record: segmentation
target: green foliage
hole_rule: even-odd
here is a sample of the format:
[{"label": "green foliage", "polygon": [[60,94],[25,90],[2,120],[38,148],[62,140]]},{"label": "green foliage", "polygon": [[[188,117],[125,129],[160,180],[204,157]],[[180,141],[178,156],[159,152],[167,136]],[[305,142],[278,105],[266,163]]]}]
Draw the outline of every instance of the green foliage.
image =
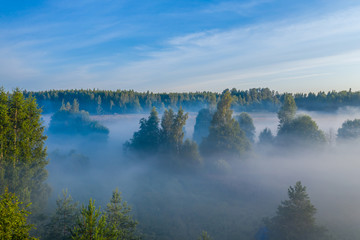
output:
[{"label": "green foliage", "polygon": [[244,112],[239,115],[237,120],[238,120],[240,127],[245,133],[247,138],[252,142],[254,142],[255,134],[255,127],[253,121],[253,120],[249,114]]},{"label": "green foliage", "polygon": [[3,193],[6,188],[15,193],[21,201],[26,203],[33,202],[31,209],[34,213],[41,208],[46,202],[49,191],[49,187],[44,182],[47,178],[47,171],[44,169],[48,162],[46,158],[47,154],[45,144],[46,137],[44,134],[44,128],[41,121],[41,111],[32,97],[25,99],[21,91],[17,89],[8,97],[4,90],[0,88],[0,109],[1,113],[0,128],[0,193]]},{"label": "green foliage", "polygon": [[343,123],[341,128],[338,129],[338,133],[337,135],[338,139],[342,140],[349,139],[358,139],[360,136],[360,119],[355,119],[353,120],[348,120]]},{"label": "green foliage", "polygon": [[23,203],[19,201],[17,196],[13,193],[9,193],[7,188],[5,188],[4,193],[0,197],[0,240],[37,240],[29,235],[29,231],[34,227],[27,223],[27,218],[30,213],[26,209],[29,205],[22,207]]},{"label": "green foliage", "polygon": [[195,164],[200,164],[200,155],[199,155],[196,143],[189,140],[184,141],[184,128],[188,116],[187,112],[186,115],[181,107],[175,115],[173,109],[165,110],[165,111],[161,120],[161,128],[159,128],[159,121],[157,112],[155,108],[153,108],[148,119],[140,119],[140,127],[139,131],[135,132],[132,139],[124,144],[125,149],[128,149],[143,156],[150,157],[156,155],[163,159],[163,158],[168,159],[166,163],[175,166],[181,166]]},{"label": "green foliage", "polygon": [[62,197],[58,196],[56,203],[57,208],[56,208],[55,213],[51,218],[50,222],[47,227],[47,239],[52,240],[62,240],[71,239],[71,231],[75,226],[76,220],[79,212],[78,209],[77,202],[74,203],[72,197],[69,195],[67,190],[63,190]]},{"label": "green foliage", "polygon": [[241,130],[239,124],[232,116],[233,111],[230,108],[232,100],[231,96],[229,91],[226,91],[222,97],[217,106],[217,110],[214,115],[211,124],[208,137],[204,138],[203,142],[201,143],[200,148],[202,155],[209,158],[213,158],[228,156],[238,157],[245,152],[250,149],[250,143],[246,137],[245,132]]},{"label": "green foliage", "polygon": [[318,127],[315,121],[312,120],[310,116],[306,115],[301,115],[303,116],[299,116],[293,120],[285,123],[281,127],[278,132],[277,140],[281,145],[303,146],[305,145],[310,146],[314,144],[322,144],[326,143],[326,138],[324,134]]},{"label": "green foliage", "polygon": [[287,93],[284,97],[283,105],[281,107],[278,113],[279,123],[279,127],[280,129],[283,125],[288,123],[294,119],[296,113],[297,107],[294,99],[292,95],[288,94]]},{"label": "green foliage", "polygon": [[212,240],[212,239],[208,234],[206,231],[202,231],[202,232],[199,238],[197,239],[200,240]]},{"label": "green foliage", "polygon": [[169,112],[167,109],[164,113],[161,123],[162,129],[161,127],[160,134],[162,151],[168,152],[177,155],[179,155],[183,143],[184,133],[183,129],[186,123],[188,117],[188,113],[184,114],[184,112],[181,107],[176,115],[170,108]]},{"label": "green foliage", "polygon": [[309,197],[306,191],[306,187],[302,186],[301,182],[297,182],[294,187],[290,186],[288,190],[288,195],[289,199],[282,202],[278,207],[276,216],[267,221],[266,224],[269,230],[270,240],[305,240],[303,239],[312,240],[329,239],[324,228],[317,226],[315,222],[315,218],[316,208],[312,205]]},{"label": "green foliage", "polygon": [[139,131],[135,132],[132,139],[131,138],[130,142],[126,143],[126,146],[132,150],[136,150],[138,152],[143,152],[147,154],[148,152],[154,153],[158,151],[160,138],[159,120],[157,110],[156,112],[155,106],[152,110],[148,119],[142,118],[140,121],[140,127]]},{"label": "green foliage", "polygon": [[107,205],[106,210],[107,218],[107,222],[108,226],[113,226],[116,230],[118,235],[118,239],[135,240],[140,238],[136,233],[136,227],[138,223],[132,219],[132,216],[130,215],[131,209],[127,204],[127,202],[122,201],[121,194],[117,188],[113,193],[110,201]]},{"label": "green foliage", "polygon": [[96,135],[97,137],[101,137],[106,138],[110,131],[107,128],[96,121],[91,120],[88,112],[84,111],[79,111],[79,105],[76,99],[75,99],[73,104],[66,107],[61,107],[59,111],[54,114],[51,118],[49,128],[49,132],[53,134],[67,134],[85,136],[92,135]]},{"label": "green foliage", "polygon": [[259,138],[259,144],[261,145],[265,145],[272,144],[274,140],[274,137],[270,129],[268,128],[266,128],[260,133]]},{"label": "green foliage", "polygon": [[108,226],[106,218],[106,215],[101,212],[100,208],[96,209],[95,205],[95,201],[90,198],[88,206],[82,206],[80,214],[77,220],[76,225],[71,232],[73,240],[114,240],[118,239],[118,233],[114,226]]},{"label": "green foliage", "polygon": [[196,118],[196,122],[194,127],[193,140],[199,144],[202,142],[203,138],[208,136],[212,118],[213,118],[213,114],[210,109],[206,108],[205,109],[201,109],[198,113],[197,117]]},{"label": "green foliage", "polygon": [[[220,94],[212,92],[167,93],[139,92],[123,90],[108,91],[102,90],[80,89],[82,90],[55,90],[35,92],[24,92],[25,96],[34,96],[37,100],[39,105],[43,108],[45,113],[52,113],[57,111],[61,106],[63,102],[72,102],[76,98],[82,106],[84,110],[92,114],[97,114],[146,112],[150,111],[152,107],[156,107],[161,111],[167,108],[172,108],[176,109],[181,106],[188,111],[216,105],[217,100],[220,98]],[[322,111],[333,111],[345,106],[359,106],[360,100],[360,91],[354,92],[350,90],[337,92],[335,91],[312,93],[300,93],[294,95],[297,106],[302,109]],[[275,112],[279,109],[281,102],[283,102],[285,94],[281,94],[267,88],[254,88],[247,90],[238,90],[234,88],[230,92],[233,99],[232,105],[234,110],[239,111],[248,111],[263,110]],[[99,102],[99,96],[101,101]]]}]

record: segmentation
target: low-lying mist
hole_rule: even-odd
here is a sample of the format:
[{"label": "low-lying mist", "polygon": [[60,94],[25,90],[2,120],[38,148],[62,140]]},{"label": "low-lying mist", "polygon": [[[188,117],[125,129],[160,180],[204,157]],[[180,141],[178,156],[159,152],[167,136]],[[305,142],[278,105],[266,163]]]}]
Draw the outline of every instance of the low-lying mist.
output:
[{"label": "low-lying mist", "polygon": [[[90,197],[96,200],[97,204],[104,206],[108,201],[113,190],[118,187],[123,197],[133,208],[134,218],[139,221],[139,228],[144,234],[144,239],[196,239],[201,231],[205,230],[215,239],[253,239],[262,222],[262,218],[275,215],[277,206],[287,198],[287,188],[300,180],[305,186],[312,202],[318,210],[316,217],[319,224],[326,226],[335,237],[344,240],[356,239],[360,234],[358,227],[360,223],[360,211],[357,206],[360,200],[359,158],[360,154],[359,141],[335,143],[336,131],[346,119],[360,118],[359,108],[341,109],[336,113],[298,112],[310,115],[327,135],[331,143],[323,147],[287,149],[271,146],[259,146],[256,142],[252,148],[252,153],[239,159],[229,159],[230,167],[225,167],[218,171],[209,170],[205,165],[192,170],[186,169],[179,171],[163,168],[150,156],[140,159],[124,154],[123,147],[124,142],[132,138],[134,132],[138,130],[140,119],[148,116],[143,114],[96,116],[91,116],[110,130],[108,138],[104,143],[82,137],[59,138],[55,135],[49,135],[47,142],[50,161],[48,166],[49,176],[48,181],[52,189],[52,196],[49,201],[49,211],[54,207],[56,199],[63,189],[68,189],[74,200],[86,203]],[[276,113],[256,112],[250,114],[254,121],[257,137],[264,128],[269,128],[276,134],[278,122]],[[185,139],[192,137],[196,113],[190,113],[185,128]],[[44,122],[48,123],[49,116],[44,116]]]}]

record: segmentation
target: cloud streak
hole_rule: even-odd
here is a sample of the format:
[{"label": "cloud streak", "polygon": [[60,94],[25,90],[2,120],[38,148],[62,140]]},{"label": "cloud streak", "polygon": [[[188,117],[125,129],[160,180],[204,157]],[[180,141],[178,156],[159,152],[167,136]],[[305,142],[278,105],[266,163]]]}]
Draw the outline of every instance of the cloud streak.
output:
[{"label": "cloud streak", "polygon": [[[10,89],[18,86],[32,90],[54,88],[72,88],[133,89],[141,91],[151,90],[156,92],[167,91],[189,91],[206,90],[221,91],[225,88],[269,87],[277,90],[294,92],[315,90],[337,90],[351,88],[360,90],[359,76],[360,52],[360,20],[360,6],[305,19],[286,19],[265,23],[249,24],[225,30],[216,28],[176,36],[162,40],[157,48],[142,44],[137,45],[131,44],[126,50],[118,41],[130,41],[141,27],[110,17],[101,19],[101,13],[93,19],[85,19],[83,23],[74,23],[74,29],[68,27],[73,23],[57,21],[32,26],[13,28],[0,28],[1,53],[0,60],[3,64],[0,70],[0,75],[6,88]],[[251,9],[269,1],[250,1],[242,7]],[[57,30],[49,34],[39,35],[44,29],[53,28]],[[208,7],[223,11],[227,9],[213,6]],[[91,22],[98,23],[93,27],[88,27]],[[220,4],[230,6],[231,1]],[[31,36],[23,40],[22,36]],[[67,8],[75,7],[70,4]]]}]

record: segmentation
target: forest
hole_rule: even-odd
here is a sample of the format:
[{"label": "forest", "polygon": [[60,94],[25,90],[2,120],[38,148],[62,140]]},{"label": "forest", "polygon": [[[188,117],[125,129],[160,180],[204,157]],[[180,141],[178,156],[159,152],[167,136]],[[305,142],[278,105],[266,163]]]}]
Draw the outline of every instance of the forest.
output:
[{"label": "forest", "polygon": [[[37,100],[38,104],[42,109],[44,113],[51,113],[55,112],[64,104],[71,104],[75,99],[79,102],[83,109],[91,114],[111,114],[115,113],[119,114],[130,113],[147,113],[155,106],[160,113],[169,108],[178,109],[181,107],[187,111],[197,111],[205,107],[215,106],[222,94],[214,92],[165,93],[141,92],[136,92],[133,90],[120,90],[112,91],[83,89],[75,90],[54,90],[33,92],[23,91],[25,97],[34,96]],[[232,109],[239,112],[266,111],[277,112],[279,109],[287,93],[282,93],[266,88],[254,88],[247,90],[238,90],[234,88],[232,89],[223,91],[230,91],[232,98]],[[348,91],[335,91],[312,93],[297,93],[293,94],[297,107],[300,109],[316,111],[335,111],[341,107],[352,106],[358,106],[360,103],[360,91],[353,92],[350,88]]]},{"label": "forest", "polygon": [[[360,92],[345,91],[301,94],[279,93],[268,89],[232,90],[226,89],[221,94],[209,92],[187,93],[140,93],[133,91],[70,90],[54,90],[42,92],[30,92],[17,89],[9,93],[0,88],[0,239],[123,239],[174,239],[313,240],[346,240],[355,239],[360,233],[357,227],[360,221],[356,210],[358,194],[348,189],[359,185],[350,178],[357,175],[360,134],[360,120],[359,116]],[[354,112],[337,127],[332,120],[337,132],[323,130],[310,114],[313,110],[330,119],[330,112],[338,117],[346,107],[354,107]],[[260,129],[258,123],[264,119],[263,112],[271,114],[273,123]]]}]

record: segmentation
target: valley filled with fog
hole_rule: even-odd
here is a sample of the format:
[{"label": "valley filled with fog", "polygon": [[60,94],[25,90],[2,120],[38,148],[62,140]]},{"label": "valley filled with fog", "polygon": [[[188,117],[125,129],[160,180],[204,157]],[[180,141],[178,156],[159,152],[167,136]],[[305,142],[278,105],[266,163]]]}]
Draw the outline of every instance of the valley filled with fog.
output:
[{"label": "valley filled with fog", "polygon": [[[360,153],[359,142],[351,141],[344,143],[337,143],[336,139],[337,131],[345,120],[360,118],[360,110],[356,108],[343,108],[335,112],[298,111],[297,115],[308,114],[325,134],[328,141],[327,145],[316,147],[301,147],[289,149],[275,146],[262,147],[257,143],[259,134],[264,128],[269,128],[276,135],[279,121],[275,112],[250,112],[256,129],[256,136],[251,153],[238,159],[232,159],[231,167],[226,166],[217,171],[210,170],[202,165],[194,169],[177,170],[164,168],[149,156],[145,160],[124,154],[124,143],[133,137],[133,133],[138,131],[140,118],[147,118],[148,114],[96,115],[90,117],[109,129],[108,139],[102,142],[77,136],[60,137],[50,134],[46,142],[50,159],[48,184],[53,188],[48,207],[51,210],[56,199],[63,189],[68,189],[72,197],[81,202],[86,202],[91,196],[100,205],[104,206],[115,188],[119,188],[123,197],[133,209],[134,219],[139,221],[138,229],[145,234],[145,239],[195,239],[199,232],[205,230],[215,239],[253,239],[257,230],[263,225],[263,218],[274,216],[279,203],[287,198],[287,188],[300,180],[306,187],[312,202],[318,210],[316,216],[318,223],[327,227],[334,236],[340,239],[355,239],[360,233],[357,227],[360,223],[360,210],[356,207],[360,199],[358,175],[360,165],[358,157]],[[192,138],[197,112],[190,112],[184,128],[185,138]],[[44,124],[48,126],[52,115],[43,115]],[[236,112],[232,115],[235,117],[240,113]]]}]

